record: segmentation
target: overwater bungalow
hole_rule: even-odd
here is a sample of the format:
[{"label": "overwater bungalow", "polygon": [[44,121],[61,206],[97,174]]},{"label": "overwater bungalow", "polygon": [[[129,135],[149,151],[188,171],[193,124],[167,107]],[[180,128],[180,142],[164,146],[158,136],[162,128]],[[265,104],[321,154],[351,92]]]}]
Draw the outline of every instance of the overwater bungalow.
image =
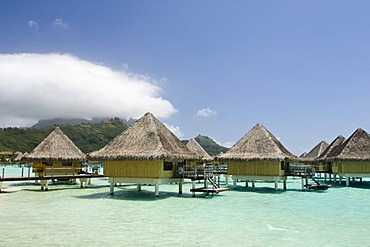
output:
[{"label": "overwater bungalow", "polygon": [[329,178],[331,179],[332,169],[332,162],[328,161],[327,158],[331,156],[332,156],[335,151],[346,139],[341,135],[338,136],[338,137],[334,139],[331,143],[318,157],[314,159],[313,163],[315,167],[315,170],[329,174]]},{"label": "overwater bungalow", "polygon": [[300,160],[307,163],[312,162],[322,154],[326,149],[329,145],[326,141],[322,141],[315,146],[315,147],[302,157],[300,157]]},{"label": "overwater bungalow", "polygon": [[178,167],[188,165],[193,161],[200,158],[192,152],[168,129],[151,113],[146,113],[143,117],[136,121],[133,125],[110,142],[100,150],[90,153],[89,157],[94,160],[98,160],[104,162],[104,174],[109,178],[110,188],[110,193],[114,194],[114,185],[117,183],[132,183],[136,184],[139,191],[142,184],[155,184],[155,196],[159,196],[159,185],[169,183],[179,182],[179,193],[182,193],[182,185],[183,179],[179,171]]},{"label": "overwater bungalow", "polygon": [[[62,175],[71,175],[78,174],[82,169],[83,164],[86,159],[86,155],[67,137],[59,127],[56,127],[35,149],[24,157],[27,161],[32,163],[33,172],[37,173],[39,177],[47,176]],[[43,181],[46,185],[47,187],[47,182]]]},{"label": "overwater bungalow", "polygon": [[225,153],[218,156],[219,159],[227,163],[228,171],[228,175],[232,175],[235,189],[237,180],[246,180],[246,185],[248,185],[248,181],[252,181],[252,186],[254,186],[254,180],[275,181],[275,189],[277,189],[279,180],[284,182],[284,188],[286,188],[286,172],[289,167],[289,162],[296,157],[286,149],[274,135],[265,128],[262,124],[258,123],[256,125]]},{"label": "overwater bungalow", "polygon": [[357,178],[370,177],[370,134],[364,130],[359,127],[351,136],[334,150],[326,157],[326,161],[332,164],[332,170],[333,174],[339,176],[339,181],[341,181],[342,177],[346,177],[346,185],[349,186],[350,178]]},{"label": "overwater bungalow", "polygon": [[211,162],[215,159],[207,153],[203,148],[196,140],[197,139],[193,138],[189,140],[189,141],[186,145],[189,150],[201,157],[202,161],[205,162]]}]

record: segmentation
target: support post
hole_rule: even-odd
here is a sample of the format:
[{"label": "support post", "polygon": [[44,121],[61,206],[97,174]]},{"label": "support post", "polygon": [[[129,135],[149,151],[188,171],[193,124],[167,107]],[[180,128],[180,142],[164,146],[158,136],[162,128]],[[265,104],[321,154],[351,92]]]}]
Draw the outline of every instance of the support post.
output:
[{"label": "support post", "polygon": [[233,178],[233,189],[237,189],[236,188],[237,179],[235,178]]},{"label": "support post", "polygon": [[255,185],[255,180],[252,180],[252,186],[254,189]]},{"label": "support post", "polygon": [[245,183],[245,187],[248,187],[248,180],[246,180]]},{"label": "support post", "polygon": [[343,183],[342,182],[342,176],[339,175],[339,184]]},{"label": "support post", "polygon": [[349,186],[350,178],[348,175],[346,178],[346,186],[348,187]]},{"label": "support post", "polygon": [[179,184],[179,194],[182,194],[183,190],[182,191],[183,179],[180,179]]},{"label": "support post", "polygon": [[141,184],[139,182],[137,185],[137,190],[140,191],[141,191]]},{"label": "support post", "polygon": [[195,186],[195,180],[192,180],[192,191],[193,189],[192,193],[192,197],[195,197],[195,190],[194,192]]},{"label": "support post", "polygon": [[229,175],[225,175],[225,183],[227,187],[228,185],[228,183]]},{"label": "support post", "polygon": [[275,186],[275,190],[278,190],[278,180],[275,180],[274,182]]},{"label": "support post", "polygon": [[286,190],[287,188],[287,186],[286,177],[283,181],[283,189]]},{"label": "support post", "polygon": [[302,191],[306,190],[305,189],[304,182],[304,178],[302,176],[301,183],[302,187]]},{"label": "support post", "polygon": [[155,182],[155,197],[159,197],[159,182],[157,179]]},{"label": "support post", "polygon": [[110,182],[110,195],[113,195],[114,193],[114,187],[115,183],[114,182],[114,178],[112,178],[112,180]]}]

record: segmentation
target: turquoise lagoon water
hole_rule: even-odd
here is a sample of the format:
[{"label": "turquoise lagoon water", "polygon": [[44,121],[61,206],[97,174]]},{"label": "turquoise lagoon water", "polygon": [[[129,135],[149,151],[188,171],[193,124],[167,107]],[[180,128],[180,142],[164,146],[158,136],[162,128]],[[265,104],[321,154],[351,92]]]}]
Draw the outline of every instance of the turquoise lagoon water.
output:
[{"label": "turquoise lagoon water", "polygon": [[[138,192],[135,185],[126,185],[115,188],[115,195],[110,197],[107,179],[92,179],[92,184],[87,188],[80,189],[78,185],[63,184],[49,185],[49,191],[41,191],[38,185],[31,182],[8,182],[3,184],[3,191],[0,195],[0,246],[217,246],[311,246],[316,245],[327,246],[370,245],[370,181],[355,184],[351,187],[335,184],[329,190],[322,192],[311,191],[301,192],[301,179],[288,179],[288,190],[274,191],[274,183],[258,182],[255,188],[246,188],[244,182],[238,183],[238,188],[212,196],[198,193],[194,199],[190,194],[191,182],[185,182],[183,189],[183,195],[178,195],[178,185],[160,185],[160,197],[154,197],[154,186],[142,186],[142,191]],[[6,168],[6,176],[20,174],[20,168]]]}]

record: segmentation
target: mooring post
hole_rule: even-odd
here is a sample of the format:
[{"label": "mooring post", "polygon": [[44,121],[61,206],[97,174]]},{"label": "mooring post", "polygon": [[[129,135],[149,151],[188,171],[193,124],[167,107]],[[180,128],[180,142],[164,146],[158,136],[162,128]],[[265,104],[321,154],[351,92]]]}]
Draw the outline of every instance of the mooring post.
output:
[{"label": "mooring post", "polygon": [[137,190],[140,191],[141,191],[141,184],[139,182],[137,185]]}]

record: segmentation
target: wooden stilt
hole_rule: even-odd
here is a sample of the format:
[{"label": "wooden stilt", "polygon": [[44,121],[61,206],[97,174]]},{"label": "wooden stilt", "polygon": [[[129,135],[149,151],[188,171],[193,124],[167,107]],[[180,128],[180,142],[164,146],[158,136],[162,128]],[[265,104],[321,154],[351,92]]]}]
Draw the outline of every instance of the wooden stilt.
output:
[{"label": "wooden stilt", "polygon": [[115,184],[113,178],[110,183],[110,195],[113,195],[114,193],[114,186]]},{"label": "wooden stilt", "polygon": [[302,176],[301,183],[302,187],[302,191],[306,190],[305,189],[304,182],[304,178]]},{"label": "wooden stilt", "polygon": [[287,188],[286,177],[283,181],[283,189],[286,190]]},{"label": "wooden stilt", "polygon": [[245,183],[245,187],[248,187],[248,180],[246,180]]},{"label": "wooden stilt", "polygon": [[339,184],[343,183],[342,182],[342,176],[339,175]]},{"label": "wooden stilt", "polygon": [[192,189],[193,189],[192,193],[192,197],[195,197],[195,190],[194,192],[195,186],[195,180],[192,180]]},{"label": "wooden stilt", "polygon": [[183,181],[184,180],[180,179],[179,184],[179,194],[182,194],[183,190],[182,192],[182,187]]},{"label": "wooden stilt", "polygon": [[278,181],[276,180],[274,181],[275,185],[275,190],[278,190]]},{"label": "wooden stilt", "polygon": [[254,189],[255,185],[255,180],[252,180],[252,186]]},{"label": "wooden stilt", "polygon": [[137,184],[137,190],[140,191],[141,191],[141,184]]},{"label": "wooden stilt", "polygon": [[237,179],[235,178],[233,178],[233,189],[237,189],[236,188]]},{"label": "wooden stilt", "polygon": [[350,181],[350,177],[348,175],[346,178],[346,185],[348,188]]},{"label": "wooden stilt", "polygon": [[156,181],[155,184],[155,196],[158,197],[159,195],[159,181]]}]

